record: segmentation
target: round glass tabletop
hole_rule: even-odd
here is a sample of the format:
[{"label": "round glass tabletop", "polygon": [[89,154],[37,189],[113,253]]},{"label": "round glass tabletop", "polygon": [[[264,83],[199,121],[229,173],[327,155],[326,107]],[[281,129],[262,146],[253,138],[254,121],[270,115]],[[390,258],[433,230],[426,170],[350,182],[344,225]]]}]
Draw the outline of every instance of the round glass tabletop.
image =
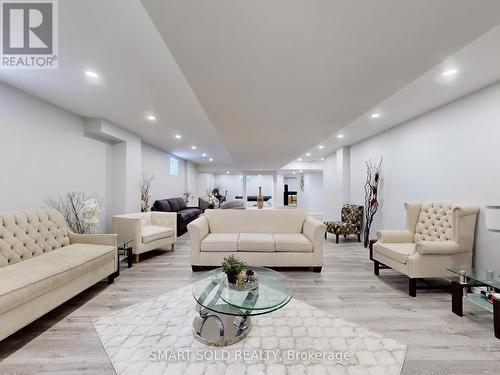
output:
[{"label": "round glass tabletop", "polygon": [[220,313],[230,315],[249,316],[265,314],[281,308],[289,302],[292,297],[292,289],[290,284],[284,276],[277,272],[263,267],[249,267],[254,271],[259,283],[258,287],[249,291],[237,291],[225,286],[224,281],[225,276],[221,267],[209,272],[205,277],[194,284],[193,291],[193,295],[197,303],[207,309]]}]

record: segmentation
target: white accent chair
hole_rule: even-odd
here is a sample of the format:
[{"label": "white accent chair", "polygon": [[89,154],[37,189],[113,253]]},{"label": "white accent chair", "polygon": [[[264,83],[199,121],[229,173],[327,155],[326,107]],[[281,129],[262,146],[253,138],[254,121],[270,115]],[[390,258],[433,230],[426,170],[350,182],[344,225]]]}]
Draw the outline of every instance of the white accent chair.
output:
[{"label": "white accent chair", "polygon": [[412,203],[404,204],[407,211],[407,230],[382,230],[377,232],[377,241],[373,246],[374,273],[379,276],[379,269],[381,264],[405,274],[409,277],[409,292],[410,296],[416,297],[416,282],[418,278],[437,278],[453,276],[446,268],[470,268],[472,264],[475,225],[479,208],[445,203]]},{"label": "white accent chair", "polygon": [[140,254],[153,250],[170,246],[172,251],[175,250],[177,227],[177,212],[145,212],[112,216],[112,231],[118,235],[118,241],[119,245],[126,241],[131,241],[132,251],[136,263],[140,261]]},{"label": "white accent chair", "polygon": [[233,254],[249,265],[279,267],[312,267],[315,272],[321,272],[323,261],[323,249],[326,226],[320,221],[308,216],[304,210],[284,209],[249,210],[206,210],[204,215],[188,224],[188,230],[191,236],[192,250],[192,257],[191,262],[193,271],[199,270],[204,266],[221,266],[223,259],[229,255]]}]

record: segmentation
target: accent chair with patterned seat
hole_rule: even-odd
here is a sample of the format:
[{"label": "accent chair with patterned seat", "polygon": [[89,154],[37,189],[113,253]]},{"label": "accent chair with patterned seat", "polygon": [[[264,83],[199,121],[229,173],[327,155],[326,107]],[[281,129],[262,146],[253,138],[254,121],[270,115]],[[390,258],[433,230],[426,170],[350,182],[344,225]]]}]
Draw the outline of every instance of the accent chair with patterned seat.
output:
[{"label": "accent chair with patterned seat", "polygon": [[325,224],[327,226],[327,230],[325,233],[325,240],[327,237],[327,233],[331,233],[336,235],[336,243],[340,242],[339,241],[339,236],[342,235],[345,237],[348,235],[357,235],[359,243],[361,240],[362,223],[363,215],[363,211],[365,207],[351,204],[347,204],[342,207],[341,213],[341,221],[326,221]]},{"label": "accent chair with patterned seat", "polygon": [[473,249],[476,220],[479,208],[448,203],[405,203],[407,214],[407,230],[382,230],[377,232],[377,242],[373,245],[374,274],[378,275],[381,264],[405,274],[409,277],[409,292],[410,296],[416,297],[416,282],[418,278],[441,278],[453,276],[447,269],[452,268],[470,268],[472,264]]}]

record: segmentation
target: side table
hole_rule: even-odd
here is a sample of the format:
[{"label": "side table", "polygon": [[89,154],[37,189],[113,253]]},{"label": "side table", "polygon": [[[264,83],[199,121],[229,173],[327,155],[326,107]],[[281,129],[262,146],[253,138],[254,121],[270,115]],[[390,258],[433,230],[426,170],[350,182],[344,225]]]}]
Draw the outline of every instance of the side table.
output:
[{"label": "side table", "polygon": [[120,275],[120,267],[121,261],[127,259],[127,263],[128,267],[126,268],[131,268],[132,266],[132,248],[131,243],[134,241],[128,241],[117,247],[117,261],[118,265],[117,270],[116,272],[108,277],[108,281],[112,280]]},{"label": "side table", "polygon": [[473,269],[449,269],[447,270],[458,275],[460,280],[454,280],[451,285],[452,295],[452,312],[458,316],[463,317],[463,302],[464,300],[474,304],[492,313],[493,313],[494,329],[494,334],[497,339],[500,339],[500,300],[495,300],[491,304],[480,294],[472,292],[472,287],[486,287],[487,292],[500,292],[500,275],[498,270]]}]

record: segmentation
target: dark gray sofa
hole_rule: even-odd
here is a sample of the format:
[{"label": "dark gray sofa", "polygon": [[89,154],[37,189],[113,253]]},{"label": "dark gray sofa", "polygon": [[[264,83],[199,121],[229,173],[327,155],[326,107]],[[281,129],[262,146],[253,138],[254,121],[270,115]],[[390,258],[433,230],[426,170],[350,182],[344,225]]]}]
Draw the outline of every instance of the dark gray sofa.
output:
[{"label": "dark gray sofa", "polygon": [[182,198],[172,198],[168,199],[159,200],[155,201],[151,211],[173,212],[177,212],[177,236],[184,234],[187,230],[187,225],[192,221],[198,218],[201,213],[201,209],[197,207],[187,207],[186,204]]}]

